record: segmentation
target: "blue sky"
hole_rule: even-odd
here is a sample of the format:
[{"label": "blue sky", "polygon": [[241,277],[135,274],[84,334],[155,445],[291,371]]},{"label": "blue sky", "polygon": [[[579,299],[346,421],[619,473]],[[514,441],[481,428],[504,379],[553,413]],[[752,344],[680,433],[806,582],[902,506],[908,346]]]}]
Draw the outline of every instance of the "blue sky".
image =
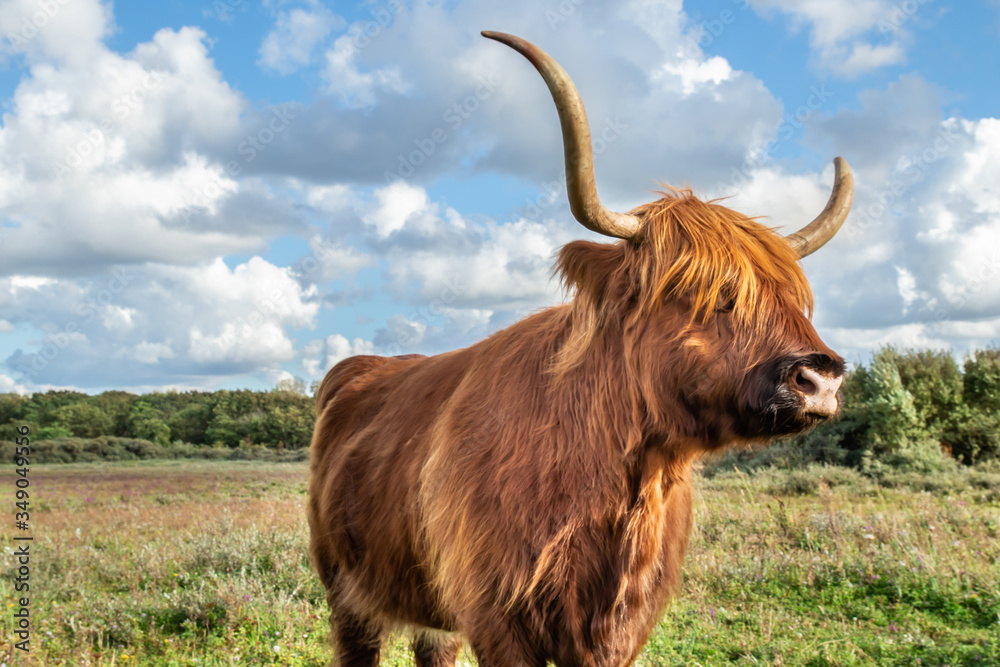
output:
[{"label": "blue sky", "polygon": [[787,230],[818,214],[830,190],[833,156],[843,155],[856,171],[855,209],[837,239],[803,262],[817,298],[815,324],[826,342],[854,362],[882,344],[952,349],[957,354],[1000,342],[1000,100],[995,63],[1000,62],[1000,1],[785,0],[468,2],[352,2],[224,0],[108,3],[97,0],[11,0],[0,11],[0,391],[263,388],[292,375],[314,381],[339,359],[358,353],[440,352],[473,343],[524,315],[567,299],[551,276],[553,255],[566,241],[594,237],[572,219],[565,201],[558,125],[551,100],[536,73],[516,53],[478,35],[483,28],[523,35],[556,57],[576,80],[596,134],[608,133],[596,157],[598,185],[605,203],[622,211],[649,200],[659,182],[688,185],[705,197],[729,196],[729,206]]}]

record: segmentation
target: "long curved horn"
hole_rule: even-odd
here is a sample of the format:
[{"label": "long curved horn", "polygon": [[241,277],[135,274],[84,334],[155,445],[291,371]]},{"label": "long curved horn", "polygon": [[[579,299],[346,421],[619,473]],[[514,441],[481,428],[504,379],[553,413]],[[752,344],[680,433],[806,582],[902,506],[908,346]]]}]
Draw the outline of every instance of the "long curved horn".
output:
[{"label": "long curved horn", "polygon": [[585,109],[575,85],[562,67],[546,53],[534,45],[513,35],[490,31],[482,31],[483,36],[507,45],[527,58],[543,77],[556,105],[562,130],[567,178],[568,198],[573,216],[588,229],[604,235],[626,239],[635,239],[640,228],[640,220],[635,216],[614,212],[604,207],[599,200],[596,188],[590,132]]},{"label": "long curved horn", "polygon": [[835,169],[835,179],[832,193],[823,211],[811,222],[800,230],[785,237],[802,258],[812,254],[830,240],[840,228],[848,215],[853,199],[853,175],[846,161],[841,156],[834,159]]}]

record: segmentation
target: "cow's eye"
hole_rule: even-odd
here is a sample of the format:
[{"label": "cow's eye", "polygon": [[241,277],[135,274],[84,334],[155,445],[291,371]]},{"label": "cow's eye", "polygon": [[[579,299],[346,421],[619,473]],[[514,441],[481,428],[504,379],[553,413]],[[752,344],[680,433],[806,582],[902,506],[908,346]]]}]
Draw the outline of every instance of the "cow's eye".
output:
[{"label": "cow's eye", "polygon": [[716,304],[715,311],[722,313],[731,313],[734,308],[734,300],[730,298],[720,298]]}]

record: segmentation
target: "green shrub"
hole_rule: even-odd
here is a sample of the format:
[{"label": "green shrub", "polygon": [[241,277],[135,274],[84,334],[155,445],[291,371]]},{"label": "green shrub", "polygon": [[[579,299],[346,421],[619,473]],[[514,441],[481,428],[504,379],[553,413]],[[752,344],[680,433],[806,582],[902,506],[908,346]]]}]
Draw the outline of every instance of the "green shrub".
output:
[{"label": "green shrub", "polygon": [[[165,447],[147,440],[132,438],[106,437],[84,439],[68,437],[45,440],[32,440],[30,460],[36,464],[59,463],[82,463],[106,461],[113,462],[142,460],[187,459],[228,460],[259,460],[281,462],[303,461],[308,459],[308,449],[278,451],[259,445],[236,449],[207,447],[181,443],[176,443]],[[14,462],[15,443],[11,441],[0,441],[0,461],[9,464]]]}]

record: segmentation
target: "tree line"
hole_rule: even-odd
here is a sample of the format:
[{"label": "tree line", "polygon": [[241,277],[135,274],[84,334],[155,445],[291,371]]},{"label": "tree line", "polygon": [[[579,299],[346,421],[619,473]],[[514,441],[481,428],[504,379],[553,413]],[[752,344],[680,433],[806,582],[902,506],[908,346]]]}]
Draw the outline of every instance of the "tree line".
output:
[{"label": "tree line", "polygon": [[[782,441],[763,450],[731,453],[725,460],[728,465],[793,467],[814,462],[848,466],[872,473],[884,468],[935,471],[958,463],[969,465],[1000,459],[1000,348],[989,348],[969,354],[960,365],[948,351],[905,350],[888,347],[879,350],[869,363],[856,366],[844,380],[842,413],[837,419],[804,435]],[[315,418],[314,391],[300,379],[283,381],[271,391],[238,390],[159,392],[139,395],[113,390],[94,395],[60,389],[27,395],[0,394],[0,441],[14,441],[16,426],[29,425],[33,442],[66,439],[126,438],[156,444],[150,451],[195,451],[201,448],[294,450],[308,448]]]},{"label": "tree line", "polygon": [[0,441],[14,441],[16,426],[29,425],[33,442],[66,438],[92,439],[107,436],[145,440],[161,447],[183,444],[234,448],[257,445],[280,449],[299,449],[308,447],[315,418],[315,402],[300,379],[280,383],[272,391],[220,390],[214,392],[184,391],[157,392],[139,395],[121,391],[107,391],[94,396],[74,391],[53,390],[28,396],[10,393],[0,395]]}]

